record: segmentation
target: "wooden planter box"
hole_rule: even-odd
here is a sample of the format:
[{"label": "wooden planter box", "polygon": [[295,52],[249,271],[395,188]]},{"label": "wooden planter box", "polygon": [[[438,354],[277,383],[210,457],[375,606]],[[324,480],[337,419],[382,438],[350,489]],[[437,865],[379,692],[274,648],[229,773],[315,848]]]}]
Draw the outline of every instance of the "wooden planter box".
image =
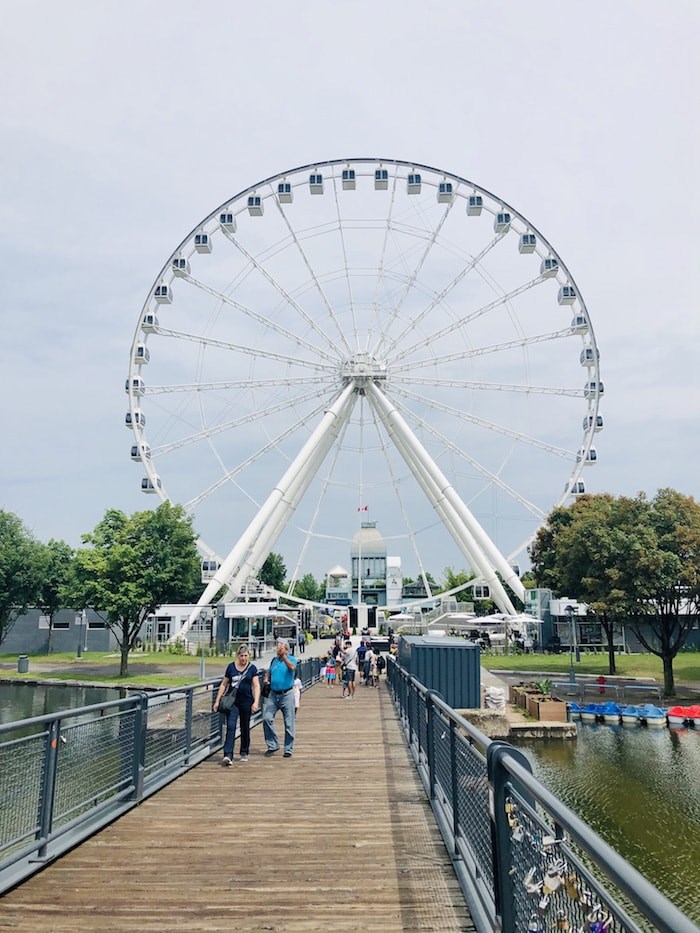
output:
[{"label": "wooden planter box", "polygon": [[509,687],[509,702],[513,705],[525,708],[526,691],[526,687],[520,684],[511,684]]},{"label": "wooden planter box", "polygon": [[567,704],[561,700],[550,698],[543,698],[542,694],[536,695],[531,694],[528,698],[527,703],[527,710],[529,715],[540,721],[563,722],[567,722]]}]

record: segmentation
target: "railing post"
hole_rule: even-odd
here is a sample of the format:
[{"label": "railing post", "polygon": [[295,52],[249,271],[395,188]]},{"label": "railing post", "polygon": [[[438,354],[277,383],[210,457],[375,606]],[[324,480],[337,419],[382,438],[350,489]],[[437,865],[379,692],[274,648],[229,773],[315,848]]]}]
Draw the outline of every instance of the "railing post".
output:
[{"label": "railing post", "polygon": [[429,786],[429,794],[431,801],[435,796],[435,761],[434,738],[434,722],[435,710],[433,699],[436,696],[443,699],[439,692],[434,690],[428,690],[425,696],[427,716],[427,755]]},{"label": "railing post", "polygon": [[502,933],[515,933],[516,927],[513,880],[510,873],[513,860],[512,856],[511,833],[506,811],[506,800],[510,777],[502,762],[508,754],[532,774],[530,763],[522,753],[504,741],[493,740],[487,748],[487,768],[489,783],[489,804],[491,824],[495,909]]},{"label": "railing post", "polygon": [[145,768],[146,734],[148,706],[148,695],[142,692],[139,696],[139,702],[134,711],[134,733],[132,755],[132,785],[133,789],[129,799],[137,801],[141,800],[143,796]]},{"label": "railing post", "polygon": [[452,829],[454,857],[458,856],[457,836],[459,828],[459,791],[457,761],[456,748],[456,732],[457,726],[453,718],[450,716],[449,725],[450,747],[451,793],[452,817],[453,825]]},{"label": "railing post", "polygon": [[47,857],[47,840],[51,832],[55,797],[58,750],[60,738],[60,719],[55,719],[50,723],[45,742],[44,759],[45,763],[39,805],[37,838],[44,841],[37,852],[36,858],[41,861]]},{"label": "railing post", "polygon": [[184,763],[188,764],[190,759],[192,742],[192,728],[193,706],[193,697],[194,687],[187,690],[185,705],[185,724],[184,747]]}]

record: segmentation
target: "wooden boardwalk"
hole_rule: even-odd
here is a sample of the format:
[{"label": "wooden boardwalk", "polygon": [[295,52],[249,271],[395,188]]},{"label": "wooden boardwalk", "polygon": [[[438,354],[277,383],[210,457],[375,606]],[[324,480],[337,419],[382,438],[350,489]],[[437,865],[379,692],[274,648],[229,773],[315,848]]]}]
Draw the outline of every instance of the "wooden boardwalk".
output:
[{"label": "wooden boardwalk", "polygon": [[339,689],[318,685],[302,694],[294,758],[266,757],[261,726],[253,730],[251,760],[223,769],[220,754],[207,760],[29,880],[0,899],[0,928],[22,931],[203,931],[228,930],[307,931],[419,930],[454,931],[475,930],[405,742],[385,683],[378,689],[358,688],[356,701],[341,701]]}]

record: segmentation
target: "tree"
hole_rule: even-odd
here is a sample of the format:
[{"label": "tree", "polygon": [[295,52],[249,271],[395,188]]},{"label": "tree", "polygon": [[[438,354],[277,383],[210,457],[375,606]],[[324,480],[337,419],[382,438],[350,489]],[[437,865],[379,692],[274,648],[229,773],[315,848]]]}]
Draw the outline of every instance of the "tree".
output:
[{"label": "tree", "polygon": [[66,587],[71,579],[72,565],[74,557],[74,550],[65,542],[52,539],[47,544],[40,546],[41,575],[38,595],[36,599],[36,605],[49,620],[48,639],[47,649],[50,654],[54,617],[58,610],[66,605]]},{"label": "tree", "polygon": [[281,554],[271,551],[262,566],[259,573],[259,578],[262,583],[277,590],[282,591],[284,587],[284,583],[287,571],[286,565]]},{"label": "tree", "polygon": [[[586,602],[599,617],[607,638],[610,673],[615,673],[613,628],[632,618],[634,632],[647,650],[661,658],[664,672],[664,690],[666,697],[675,695],[672,661],[685,642],[698,612],[698,593],[700,578],[700,507],[695,501],[672,490],[661,490],[650,503],[642,493],[634,499],[607,495],[584,496],[568,507],[555,509],[538,533],[530,552],[538,583],[560,593],[572,594]],[[643,630],[642,622],[649,624],[651,635]]]},{"label": "tree", "polygon": [[165,603],[182,601],[183,595],[191,592],[200,573],[200,563],[195,544],[196,536],[182,507],[165,502],[155,510],[135,513],[131,518],[116,510],[109,510],[91,534],[83,535],[83,541],[91,547],[78,550],[75,557],[73,579],[68,589],[74,605],[91,607],[102,616],[117,640],[121,653],[120,676],[128,675],[128,657],[147,616]]},{"label": "tree", "polygon": [[[633,630],[647,650],[661,658],[664,672],[664,694],[669,697],[676,695],[672,661],[684,645],[700,611],[700,506],[693,497],[683,495],[669,488],[659,490],[647,506],[649,524],[655,539],[655,547],[644,554],[646,571],[639,585],[639,595],[635,609]],[[649,639],[639,626],[641,621],[647,621],[652,634]]]},{"label": "tree", "polygon": [[35,602],[39,589],[41,574],[41,546],[27,530],[19,518],[11,513],[0,510],[0,645],[4,641],[19,615],[26,612],[27,608]]},{"label": "tree", "polygon": [[[443,583],[441,589],[449,591],[459,586],[463,586],[474,578],[474,574],[464,570],[457,572],[450,566],[446,566],[443,572]],[[470,591],[463,589],[454,594],[456,600],[462,602],[471,601],[473,597]]]},{"label": "tree", "polygon": [[300,599],[315,601],[321,598],[326,592],[321,595],[319,585],[314,577],[311,573],[307,573],[299,580],[298,580],[294,586],[292,595]]}]

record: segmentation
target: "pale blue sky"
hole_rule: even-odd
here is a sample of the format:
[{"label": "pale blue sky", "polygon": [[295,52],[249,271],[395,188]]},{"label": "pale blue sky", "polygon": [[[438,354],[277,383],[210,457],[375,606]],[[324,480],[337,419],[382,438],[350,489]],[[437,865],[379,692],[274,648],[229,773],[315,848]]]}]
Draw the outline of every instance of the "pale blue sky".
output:
[{"label": "pale blue sky", "polygon": [[[129,348],[144,297],[171,250],[198,221],[236,191],[286,168],[318,160],[365,154],[415,160],[465,176],[501,196],[531,220],[564,257],[585,297],[601,352],[606,428],[597,441],[600,463],[585,476],[589,490],[631,495],[668,485],[697,497],[700,493],[700,368],[698,364],[699,142],[700,77],[697,52],[700,8],[695,1],[537,2],[339,2],[328,4],[181,2],[4,0],[0,49],[2,188],[0,219],[4,269],[0,284],[2,402],[5,441],[0,474],[0,507],[16,513],[41,541],[55,536],[76,545],[111,506],[131,512],[151,504],[139,491],[140,473],[128,459],[130,437],[123,425]],[[448,552],[435,558],[434,573],[461,560]],[[328,565],[348,560],[341,552]]]}]

